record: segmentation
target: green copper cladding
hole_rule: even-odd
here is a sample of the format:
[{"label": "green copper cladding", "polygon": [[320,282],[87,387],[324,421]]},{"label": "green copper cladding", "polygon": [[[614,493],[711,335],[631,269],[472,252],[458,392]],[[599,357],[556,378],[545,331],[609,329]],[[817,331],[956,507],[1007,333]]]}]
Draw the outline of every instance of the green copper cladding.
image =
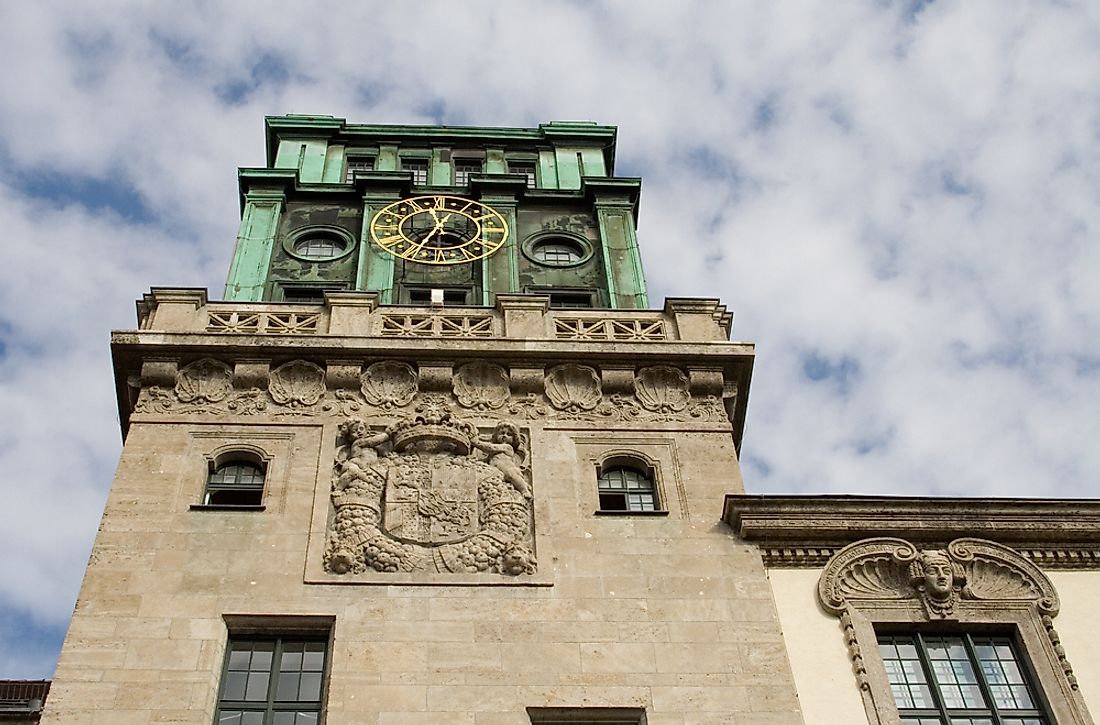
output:
[{"label": "green copper cladding", "polygon": [[[614,177],[616,128],[583,121],[549,122],[534,128],[507,128],[352,124],[331,116],[290,115],[266,118],[266,167],[240,169],[242,220],[225,294],[231,300],[322,302],[325,290],[378,291],[382,304],[422,303],[431,288],[447,290],[446,304],[492,305],[498,293],[546,293],[563,305],[635,309],[648,305],[636,234],[639,180]],[[461,259],[435,267],[394,257],[371,238],[371,225],[379,211],[392,202],[413,197],[440,197],[480,201],[500,213],[509,227],[505,243],[493,254],[469,261]]]}]

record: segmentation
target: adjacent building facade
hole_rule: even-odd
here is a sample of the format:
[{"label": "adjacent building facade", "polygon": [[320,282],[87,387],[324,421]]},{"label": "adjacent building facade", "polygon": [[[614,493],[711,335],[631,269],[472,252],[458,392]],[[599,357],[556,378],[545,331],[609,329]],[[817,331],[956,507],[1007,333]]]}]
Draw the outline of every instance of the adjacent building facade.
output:
[{"label": "adjacent building facade", "polygon": [[730,341],[731,316],[716,299],[671,298],[653,310],[646,293],[636,238],[639,180],[614,176],[615,128],[576,122],[517,129],[353,125],[328,116],[267,118],[267,165],[240,171],[242,223],[223,301],[197,289],[155,288],[138,303],[138,330],[113,333],[112,346],[125,445],[42,723],[218,723],[224,725],[523,725],[567,722],[665,725],[827,723],[1092,723],[1100,671],[1084,611],[1100,586],[1100,508],[1092,503],[746,497],[738,463],[753,361],[753,345]]}]

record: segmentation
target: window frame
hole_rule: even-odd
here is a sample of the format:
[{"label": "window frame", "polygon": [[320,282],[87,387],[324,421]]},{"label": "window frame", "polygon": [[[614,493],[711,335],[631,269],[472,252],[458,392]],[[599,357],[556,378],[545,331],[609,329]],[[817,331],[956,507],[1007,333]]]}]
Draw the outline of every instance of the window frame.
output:
[{"label": "window frame", "polygon": [[[356,171],[371,172],[377,170],[378,155],[376,151],[373,153],[345,153],[344,184],[350,184],[354,183],[354,174]],[[369,168],[359,168],[362,163],[367,161],[371,164]]]},{"label": "window frame", "polygon": [[532,725],[647,725],[646,709],[641,707],[589,707],[527,707],[526,711]]},{"label": "window frame", "polygon": [[833,600],[833,583],[842,580],[845,573],[867,561],[878,561],[877,569],[888,565],[889,556],[903,555],[911,560],[921,551],[936,550],[938,546],[917,546],[904,540],[890,537],[872,537],[853,542],[836,552],[823,569],[818,585],[818,599],[823,608],[839,618],[869,725],[902,725],[878,644],[878,635],[915,631],[940,634],[960,633],[1009,635],[1014,641],[1016,652],[1029,671],[1036,698],[1047,715],[1048,725],[1083,725],[1091,722],[1071,668],[1059,646],[1053,619],[1059,609],[1057,593],[1047,576],[1033,563],[1009,547],[988,540],[962,537],[951,541],[946,548],[960,547],[972,556],[981,555],[1028,583],[1029,598],[1009,595],[985,598],[960,597],[947,615],[931,616],[922,604],[920,592],[896,581],[876,594],[873,586]]},{"label": "window frame", "polygon": [[[443,286],[421,285],[412,284],[408,285],[402,284],[400,295],[402,304],[413,306],[433,306],[430,300],[430,291],[434,289],[441,289],[444,294],[443,306],[454,307],[472,306],[470,301],[474,291],[473,286],[451,285]],[[414,295],[419,296],[426,292],[429,296],[428,301],[413,300]],[[458,295],[462,295],[462,301],[454,300]]]},{"label": "window frame", "polygon": [[[579,267],[593,260],[595,256],[595,247],[590,240],[581,235],[562,230],[540,231],[524,239],[520,246],[522,254],[532,263],[542,268],[553,269],[566,269]],[[537,253],[538,247],[548,243],[555,243],[571,245],[579,251],[579,259],[565,263],[550,263],[539,258]]]},{"label": "window frame", "polygon": [[[401,153],[398,157],[398,170],[411,173],[411,182],[413,187],[423,187],[432,186],[432,160],[430,152],[416,152],[412,153]],[[419,165],[423,164],[423,179],[421,182],[421,177]],[[416,164],[418,168],[409,168],[408,164]]]},{"label": "window frame", "polygon": [[[479,157],[467,155],[460,155],[456,156],[452,154],[451,159],[452,178],[453,186],[465,187],[469,186],[473,174],[482,174],[485,170],[485,161],[483,157]],[[471,167],[460,171],[460,166],[468,166]]]},{"label": "window frame", "polygon": [[[227,614],[223,616],[226,626],[226,634],[214,711],[214,725],[218,725],[222,708],[262,712],[263,725],[270,725],[273,712],[285,712],[316,711],[318,723],[323,723],[326,715],[328,691],[331,681],[334,618],[330,616],[286,615],[265,616],[261,615]],[[281,653],[283,644],[288,642],[323,643],[323,660],[320,672],[319,696],[317,701],[276,701],[278,677],[274,676],[277,660],[274,652]],[[233,642],[276,642],[268,672],[267,694],[262,710],[257,710],[257,700],[228,700],[223,697],[227,684]]]},{"label": "window frame", "polygon": [[[506,157],[505,162],[505,166],[508,174],[524,176],[526,179],[526,187],[529,189],[535,189],[539,188],[539,164],[537,156],[533,156],[530,158],[516,158]],[[530,173],[516,169],[515,167],[530,167]]]},{"label": "window frame", "polygon": [[[286,304],[307,305],[322,305],[326,303],[324,292],[336,292],[348,290],[347,283],[305,283],[290,281],[277,283],[280,298],[279,302]],[[287,299],[287,291],[294,292],[300,292],[309,291],[310,297],[301,299]]]},{"label": "window frame", "polygon": [[[544,295],[548,297],[548,308],[555,310],[607,309],[601,306],[601,292],[598,288],[569,287],[546,285],[531,285],[524,288],[525,293],[530,294]],[[560,304],[564,300],[574,299],[578,300],[583,298],[590,304]]]},{"label": "window frame", "polygon": [[[204,482],[202,488],[200,502],[190,505],[191,510],[258,511],[264,511],[269,489],[271,457],[264,450],[248,445],[234,445],[224,447],[205,457],[206,462]],[[251,465],[259,469],[262,475],[258,504],[249,504],[210,503],[211,477],[219,470],[227,466],[241,463]]]},{"label": "window frame", "polygon": [[[658,463],[635,451],[616,451],[608,454],[596,462],[595,471],[595,484],[597,507],[595,514],[599,516],[667,516],[669,512],[666,505],[661,483]],[[603,477],[609,472],[620,469],[633,472],[650,483],[650,492],[653,509],[629,509],[628,487],[623,489],[625,508],[604,508],[604,496],[618,493],[612,489],[605,490],[601,485]]]},{"label": "window frame", "polygon": [[[1023,655],[1020,647],[1012,636],[968,630],[957,631],[929,630],[919,629],[878,633],[879,655],[885,666],[886,658],[882,656],[881,647],[885,644],[899,645],[898,640],[912,640],[924,681],[934,706],[904,708],[897,704],[897,696],[892,693],[899,716],[904,723],[906,718],[936,719],[940,723],[953,722],[955,718],[983,718],[999,724],[1006,718],[1030,718],[1041,720],[1044,725],[1051,725],[1051,720],[1037,686],[1030,663]],[[962,644],[975,680],[974,684],[985,703],[984,707],[952,707],[945,700],[944,683],[939,682],[934,670],[933,659],[929,653],[929,639],[958,638]],[[1006,710],[999,707],[991,690],[991,684],[988,680],[977,652],[980,639],[1006,643],[1012,651],[1013,658],[1035,707]]]},{"label": "window frame", "polygon": [[[350,232],[342,227],[334,225],[324,225],[312,224],[295,229],[284,236],[282,243],[283,250],[293,258],[311,264],[328,264],[345,258],[357,248],[357,243]],[[330,239],[341,246],[342,251],[337,254],[327,257],[313,257],[300,254],[297,250],[297,245],[304,241],[315,237]]]}]

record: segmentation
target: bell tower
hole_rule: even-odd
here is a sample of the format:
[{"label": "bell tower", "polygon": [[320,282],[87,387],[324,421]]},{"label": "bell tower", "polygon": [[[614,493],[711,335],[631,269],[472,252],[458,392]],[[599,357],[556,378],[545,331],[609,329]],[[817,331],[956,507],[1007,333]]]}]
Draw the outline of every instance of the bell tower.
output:
[{"label": "bell tower", "polygon": [[732,316],[717,299],[668,298],[655,310],[647,297],[636,235],[640,179],[615,177],[615,127],[556,121],[532,129],[355,125],[326,115],[266,118],[267,164],[239,170],[242,218],[223,300],[202,289],[155,287],[137,303],[138,328],[112,334],[112,351],[124,448],[42,722],[255,725],[642,723],[801,722],[761,559],[720,521],[724,495],[743,493],[738,458],[754,356],[752,344],[729,341]]}]

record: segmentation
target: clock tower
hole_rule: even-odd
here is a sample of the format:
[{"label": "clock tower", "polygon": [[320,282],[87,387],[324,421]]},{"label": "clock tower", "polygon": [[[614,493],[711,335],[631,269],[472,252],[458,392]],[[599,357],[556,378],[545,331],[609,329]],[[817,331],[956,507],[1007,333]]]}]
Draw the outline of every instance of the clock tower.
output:
[{"label": "clock tower", "polygon": [[655,309],[647,297],[636,236],[640,180],[615,176],[615,127],[558,121],[527,129],[356,125],[327,116],[268,117],[266,165],[239,171],[242,217],[224,297],[214,301],[204,289],[155,287],[138,302],[138,328],[112,334],[112,357],[125,445],[45,710],[43,724],[187,722],[199,725],[526,725],[550,723],[800,723],[794,685],[761,558],[721,521],[724,496],[743,494],[738,458],[754,355],[752,344],[729,341],[732,315],[715,299],[669,298]]},{"label": "clock tower", "polygon": [[226,300],[321,302],[325,291],[377,291],[381,304],[418,304],[435,302],[447,305],[492,306],[501,293],[545,294],[553,308],[645,309],[648,305],[635,232],[640,179],[614,176],[615,128],[586,122],[551,122],[532,129],[352,125],[334,117],[285,116],[266,119],[268,168],[240,170],[240,182],[244,214],[226,293]]}]

